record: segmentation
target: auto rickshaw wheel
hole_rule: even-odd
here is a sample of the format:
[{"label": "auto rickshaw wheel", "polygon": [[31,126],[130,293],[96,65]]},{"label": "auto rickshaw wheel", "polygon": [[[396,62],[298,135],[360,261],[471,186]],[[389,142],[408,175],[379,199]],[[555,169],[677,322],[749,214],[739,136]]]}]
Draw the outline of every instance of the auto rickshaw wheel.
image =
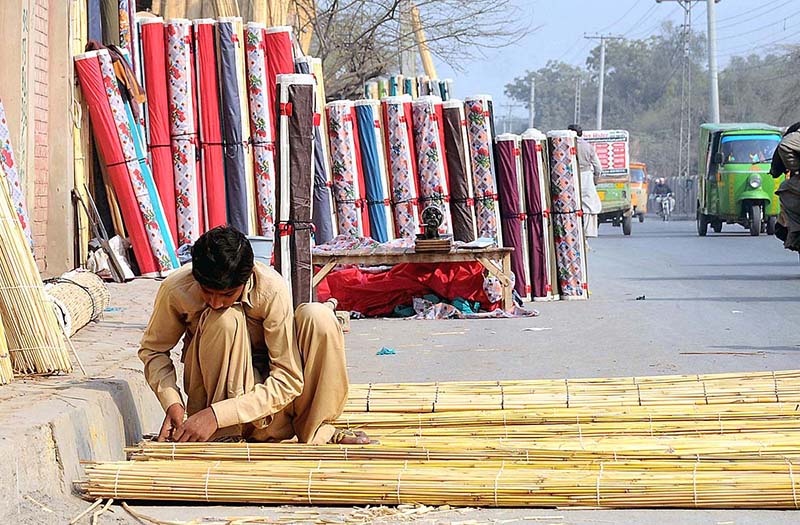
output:
[{"label": "auto rickshaw wheel", "polygon": [[712,221],[711,226],[714,232],[717,233],[721,233],[723,228],[723,223],[720,219],[716,221]]},{"label": "auto rickshaw wheel", "polygon": [[645,217],[644,213],[638,213],[638,217],[639,223],[643,223],[645,221]]},{"label": "auto rickshaw wheel", "polygon": [[750,236],[756,236],[760,235],[761,231],[762,215],[762,209],[760,204],[755,203],[750,206]]},{"label": "auto rickshaw wheel", "polygon": [[623,232],[624,236],[630,236],[632,232],[632,216],[628,215],[623,218],[622,225]]},{"label": "auto rickshaw wheel", "polygon": [[771,216],[767,218],[766,227],[766,233],[769,235],[774,235],[775,233],[776,226],[777,222],[777,216]]},{"label": "auto rickshaw wheel", "polygon": [[702,237],[707,235],[709,223],[708,218],[704,214],[700,212],[698,204],[697,219],[697,225],[698,235]]}]

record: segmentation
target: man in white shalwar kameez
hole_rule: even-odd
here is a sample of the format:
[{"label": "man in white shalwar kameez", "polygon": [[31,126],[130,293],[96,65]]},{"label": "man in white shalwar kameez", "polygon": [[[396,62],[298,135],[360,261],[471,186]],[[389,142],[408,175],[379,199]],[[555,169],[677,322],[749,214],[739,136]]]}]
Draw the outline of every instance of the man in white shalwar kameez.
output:
[{"label": "man in white shalwar kameez", "polygon": [[578,136],[577,143],[577,153],[580,175],[584,233],[586,237],[598,237],[598,217],[603,207],[595,185],[596,180],[601,176],[602,170],[600,162],[595,150],[582,136],[583,132],[579,125],[573,123],[568,129],[575,131]]}]

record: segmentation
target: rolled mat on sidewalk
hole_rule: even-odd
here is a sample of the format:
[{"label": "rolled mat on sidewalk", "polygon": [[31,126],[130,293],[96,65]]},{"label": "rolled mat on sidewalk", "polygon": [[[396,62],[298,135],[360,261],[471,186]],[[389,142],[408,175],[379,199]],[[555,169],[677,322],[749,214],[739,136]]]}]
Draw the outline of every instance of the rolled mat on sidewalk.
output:
[{"label": "rolled mat on sidewalk", "polygon": [[474,240],[476,235],[475,226],[475,215],[473,183],[471,165],[469,158],[469,146],[464,109],[464,102],[454,99],[443,102],[443,119],[442,123],[445,139],[445,148],[450,194],[450,208],[453,225],[454,241],[470,242]]},{"label": "rolled mat on sidewalk", "polygon": [[224,158],[220,102],[220,87],[217,58],[215,21],[210,19],[194,20],[195,52],[198,90],[197,97],[199,116],[200,159],[204,204],[205,227],[208,229],[227,224],[225,165]]},{"label": "rolled mat on sidewalk", "polygon": [[70,337],[89,323],[99,318],[110,303],[110,292],[102,279],[93,273],[86,271],[70,271],[57,278],[48,280],[45,287],[45,292],[49,300],[53,302],[57,316],[64,329],[65,333]]},{"label": "rolled mat on sidewalk", "polygon": [[278,94],[278,107],[276,112],[280,115],[280,124],[278,128],[278,165],[280,174],[277,186],[278,216],[278,236],[276,240],[275,267],[289,282],[295,307],[300,304],[312,301],[312,261],[311,257],[312,231],[312,209],[314,166],[314,127],[319,115],[315,113],[316,96],[314,79],[312,75],[290,74],[277,76]]},{"label": "rolled mat on sidewalk", "polygon": [[527,213],[528,235],[531,287],[531,294],[534,301],[538,301],[558,299],[558,282],[556,276],[556,269],[551,206],[547,137],[538,130],[531,128],[522,133],[522,159]]},{"label": "rolled mat on sidewalk", "polygon": [[265,61],[264,26],[250,22],[246,26],[247,84],[249,101],[256,193],[256,206],[258,230],[259,235],[272,240],[275,236],[275,141],[273,133],[272,112],[269,103],[271,89],[268,81]]},{"label": "rolled mat on sidewalk", "polygon": [[505,246],[514,248],[511,257],[511,268],[515,276],[515,289],[521,298],[527,298],[530,292],[528,236],[527,211],[525,204],[525,191],[521,157],[521,140],[518,135],[510,134],[501,134],[496,137],[497,165],[497,174],[502,231]]},{"label": "rolled mat on sidewalk", "polygon": [[357,119],[357,125],[360,142],[361,165],[364,171],[364,179],[367,211],[369,216],[371,237],[379,242],[386,242],[395,238],[394,222],[391,207],[389,182],[383,137],[383,124],[381,120],[381,111],[380,102],[376,100],[366,99],[354,102]]},{"label": "rolled mat on sidewalk", "polygon": [[588,299],[588,291],[586,257],[586,247],[582,222],[580,178],[576,153],[577,143],[577,135],[572,131],[552,131],[547,134],[550,147],[551,164],[550,169],[550,182],[552,194],[552,209],[554,224],[554,237],[560,297],[564,300]]},{"label": "rolled mat on sidewalk", "polygon": [[132,133],[108,52],[101,50],[75,56],[75,62],[82,89],[90,112],[95,140],[115,192],[119,200],[121,211],[140,270],[146,275],[166,273],[178,267],[177,257],[168,228],[161,226],[167,222],[163,212],[159,214],[160,207],[152,202],[147,185],[152,182],[152,174],[146,169],[141,168],[133,141],[138,139],[138,134]]},{"label": "rolled mat on sidewalk", "polygon": [[500,213],[498,203],[497,184],[493,146],[493,128],[491,108],[491,97],[487,95],[465,98],[465,107],[475,198],[475,210],[477,226],[477,236],[495,239],[499,245],[503,245],[502,232],[500,226]]},{"label": "rolled mat on sidewalk", "polygon": [[421,211],[430,206],[438,208],[442,213],[443,219],[439,229],[440,234],[452,234],[452,221],[449,205],[450,195],[448,183],[447,165],[445,159],[446,155],[444,145],[444,132],[442,124],[442,102],[440,98],[435,96],[419,97],[413,104],[413,124],[419,183],[419,207]]},{"label": "rolled mat on sidewalk", "polygon": [[410,109],[410,97],[405,96],[387,97],[381,101],[383,116],[388,168],[391,185],[391,195],[396,237],[415,239],[420,230],[420,222],[418,204],[418,192],[413,137],[410,131],[409,127],[412,116]]},{"label": "rolled mat on sidewalk", "polygon": [[360,179],[358,172],[360,168],[359,155],[355,140],[357,130],[353,116],[353,102],[345,100],[329,102],[326,106],[326,112],[327,132],[329,139],[334,196],[337,211],[338,229],[340,234],[355,237],[365,237],[363,219],[361,211],[364,204],[361,198]]}]

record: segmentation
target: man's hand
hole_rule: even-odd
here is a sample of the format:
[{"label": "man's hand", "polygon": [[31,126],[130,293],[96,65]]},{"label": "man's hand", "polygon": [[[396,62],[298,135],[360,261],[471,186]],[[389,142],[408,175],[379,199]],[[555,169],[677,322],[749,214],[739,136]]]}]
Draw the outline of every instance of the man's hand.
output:
[{"label": "man's hand", "polygon": [[167,408],[166,415],[156,441],[162,442],[169,439],[174,440],[175,432],[184,424],[185,409],[181,403],[174,403]]},{"label": "man's hand", "polygon": [[203,442],[208,440],[218,428],[218,423],[212,408],[208,407],[189,417],[177,431],[173,436],[173,440],[177,442]]}]

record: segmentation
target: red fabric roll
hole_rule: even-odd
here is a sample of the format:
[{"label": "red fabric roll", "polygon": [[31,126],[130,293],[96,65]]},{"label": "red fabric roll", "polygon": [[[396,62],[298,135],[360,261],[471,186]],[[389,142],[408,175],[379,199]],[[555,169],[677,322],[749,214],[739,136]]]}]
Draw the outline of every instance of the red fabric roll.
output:
[{"label": "red fabric roll", "polygon": [[201,171],[204,190],[205,214],[207,230],[227,223],[226,195],[220,111],[220,102],[218,90],[218,79],[214,25],[213,21],[198,20],[194,22],[195,56],[197,63],[197,75],[200,141],[201,159]]},{"label": "red fabric roll", "polygon": [[361,156],[361,147],[358,131],[358,120],[355,108],[354,106],[351,111],[352,119],[354,130],[354,139],[356,154],[359,193],[358,198],[358,203],[363,234],[364,237],[370,237],[371,235],[366,189],[363,166]]},{"label": "red fabric roll", "polygon": [[444,120],[444,110],[443,105],[440,103],[435,106],[436,113],[436,117],[438,121],[438,128],[440,139],[441,150],[440,154],[444,162],[445,180],[449,182],[449,168],[446,160],[447,158]]},{"label": "red fabric roll", "polygon": [[271,121],[273,129],[272,137],[277,137],[277,128],[278,118],[276,110],[277,87],[277,76],[283,74],[291,74],[295,72],[292,37],[292,28],[288,26],[279,26],[265,29],[264,42],[266,57],[267,78],[269,83],[268,100],[272,115]]},{"label": "red fabric roll", "polygon": [[173,241],[177,244],[176,203],[174,196],[174,184],[170,145],[169,105],[167,94],[167,71],[165,53],[165,42],[163,21],[159,18],[146,18],[141,24],[141,38],[143,54],[148,58],[143,62],[147,100],[148,122],[148,148],[154,180]]},{"label": "red fabric roll", "polygon": [[96,144],[115,193],[119,202],[121,214],[138,264],[142,274],[153,274],[158,272],[159,268],[148,239],[143,220],[131,182],[130,176],[119,138],[119,134],[109,104],[96,51],[75,57],[75,64],[84,98],[88,107]]}]

